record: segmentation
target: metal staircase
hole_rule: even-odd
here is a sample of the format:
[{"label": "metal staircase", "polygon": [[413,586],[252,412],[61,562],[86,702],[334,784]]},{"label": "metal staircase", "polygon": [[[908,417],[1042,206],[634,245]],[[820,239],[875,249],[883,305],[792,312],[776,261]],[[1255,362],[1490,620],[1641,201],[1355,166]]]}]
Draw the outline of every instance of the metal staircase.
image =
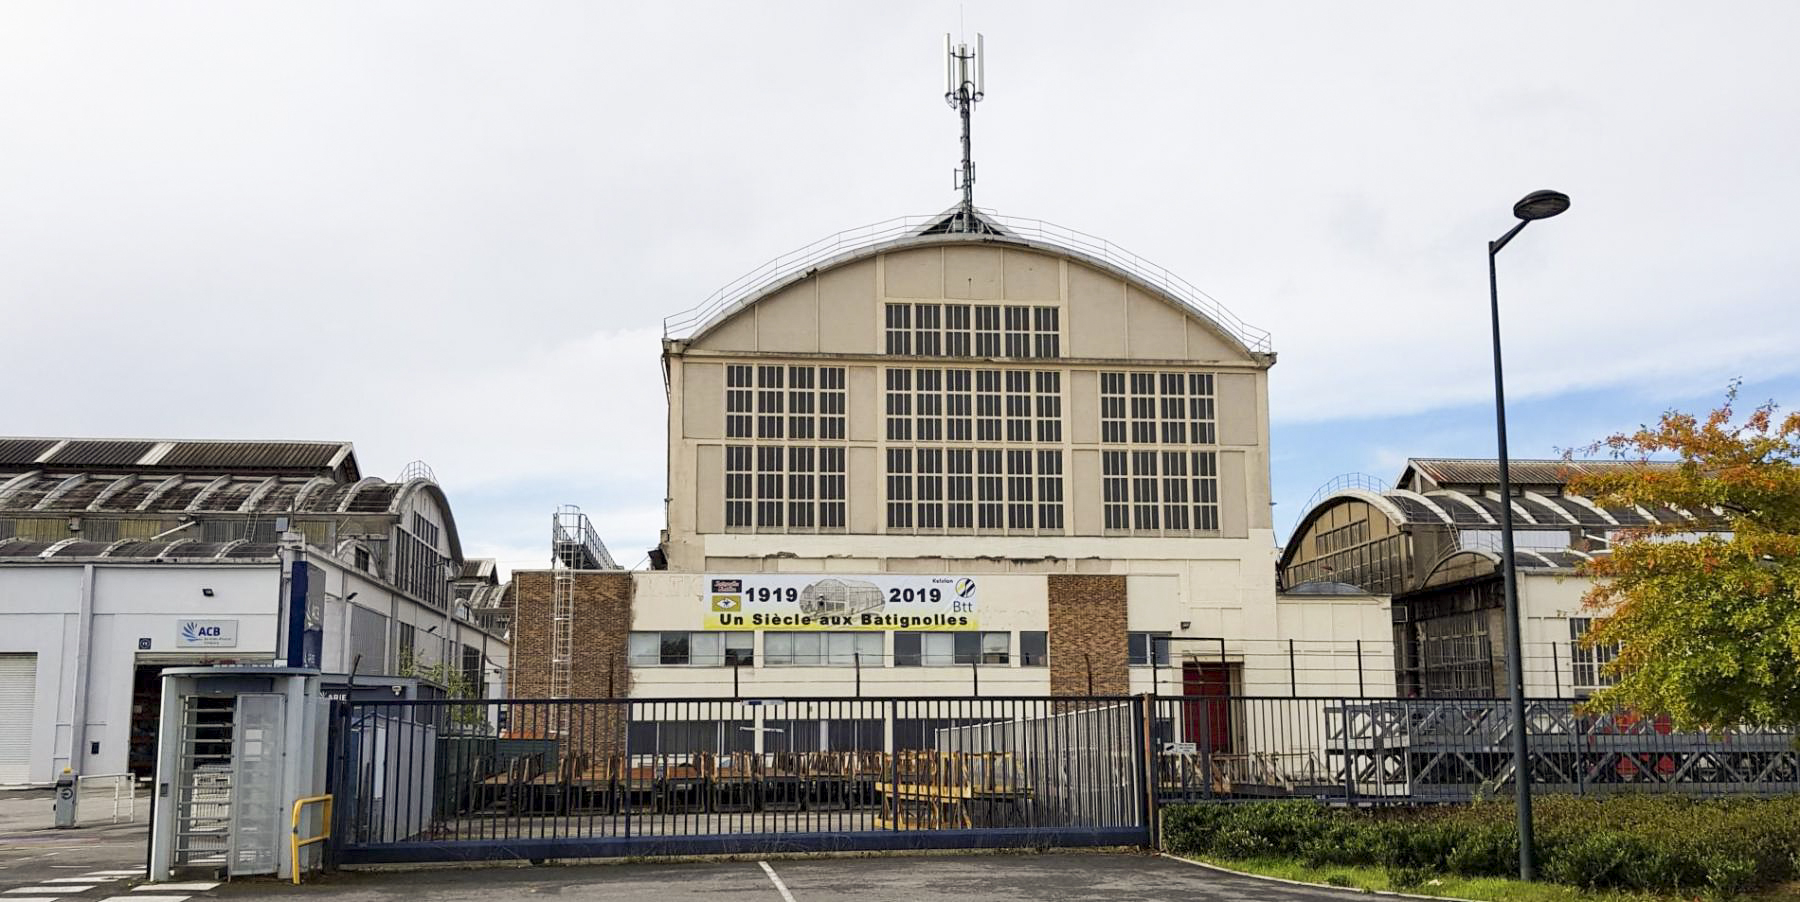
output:
[{"label": "metal staircase", "polygon": [[566,699],[572,696],[573,651],[576,613],[575,593],[577,572],[583,570],[615,570],[620,569],[603,544],[587,516],[575,505],[563,505],[553,516],[552,545],[552,625],[550,699]]}]

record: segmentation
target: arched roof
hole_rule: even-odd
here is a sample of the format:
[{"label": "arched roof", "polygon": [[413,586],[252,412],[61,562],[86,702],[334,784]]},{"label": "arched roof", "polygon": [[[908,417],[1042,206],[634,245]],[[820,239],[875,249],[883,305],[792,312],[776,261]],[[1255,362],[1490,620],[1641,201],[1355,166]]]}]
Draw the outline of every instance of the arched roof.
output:
[{"label": "arched roof", "polygon": [[699,305],[665,319],[665,339],[689,343],[696,342],[749,308],[799,282],[825,272],[895,251],[953,244],[1003,245],[1070,259],[1124,281],[1200,322],[1248,358],[1273,354],[1268,333],[1244,322],[1214,299],[1176,274],[1099,238],[1042,221],[1000,216],[982,210],[974,217],[980,227],[970,231],[950,231],[948,224],[964,215],[958,210],[926,217],[902,217],[843,232],[778,257],[718,290]]}]

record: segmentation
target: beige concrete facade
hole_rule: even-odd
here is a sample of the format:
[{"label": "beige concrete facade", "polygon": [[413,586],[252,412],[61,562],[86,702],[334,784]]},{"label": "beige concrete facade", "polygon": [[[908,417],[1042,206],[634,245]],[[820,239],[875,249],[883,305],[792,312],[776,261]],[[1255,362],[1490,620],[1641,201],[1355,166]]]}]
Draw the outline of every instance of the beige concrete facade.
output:
[{"label": "beige concrete facade", "polygon": [[[1104,648],[1095,687],[1113,691],[1177,690],[1179,667],[1127,666],[1121,652],[1127,632],[1224,639],[1236,689],[1248,689],[1243,668],[1256,643],[1277,644],[1286,618],[1309,601],[1276,602],[1269,477],[1268,372],[1275,355],[1251,350],[1222,325],[1151,285],[1080,253],[989,234],[910,237],[836,260],[737,301],[684,339],[666,339],[663,356],[669,397],[667,525],[661,544],[669,572],[637,576],[631,630],[701,630],[705,611],[701,574],[982,574],[982,629],[1012,632],[1012,664],[982,667],[983,691],[1048,694],[1056,671],[1057,692],[1087,689],[1087,660]],[[1072,634],[1097,622],[1051,612],[1049,578],[1115,577],[1119,608],[1093,636]],[[969,692],[968,668],[864,668],[864,691]],[[708,667],[637,668],[632,692],[649,696],[689,695],[722,679]],[[840,694],[857,675],[827,666],[794,673],[766,665],[759,635],[756,661],[737,678],[803,682],[815,694]],[[1051,667],[1022,666],[1017,653],[1020,631],[1050,631]],[[1350,633],[1386,631],[1386,609],[1364,604]],[[1079,681],[1056,655],[1083,649]],[[1201,650],[1178,642],[1168,646],[1175,659]],[[1006,496],[984,513],[988,489]],[[1312,687],[1321,692],[1344,691],[1347,682]],[[1161,494],[1144,504],[1146,481]]]}]

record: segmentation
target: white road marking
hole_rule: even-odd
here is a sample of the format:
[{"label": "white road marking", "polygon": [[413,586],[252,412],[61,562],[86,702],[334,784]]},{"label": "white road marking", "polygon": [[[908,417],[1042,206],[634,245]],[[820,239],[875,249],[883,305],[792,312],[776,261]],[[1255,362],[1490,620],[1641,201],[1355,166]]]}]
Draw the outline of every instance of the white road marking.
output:
[{"label": "white road marking", "polygon": [[778,891],[784,902],[798,902],[767,861],[758,861],[759,864]]},{"label": "white road marking", "polygon": [[144,868],[137,868],[135,869],[107,870],[93,871],[89,873],[95,875],[102,875],[135,876],[144,875]]},{"label": "white road marking", "polygon": [[152,895],[134,896],[122,895],[108,898],[100,902],[184,902],[191,897],[187,895]]},{"label": "white road marking", "polygon": [[43,882],[49,884],[95,884],[125,879],[122,875],[86,875],[85,876],[54,878]]},{"label": "white road marking", "polygon": [[34,894],[40,896],[47,894],[53,895],[67,893],[73,891],[78,892],[85,888],[77,888],[66,886],[31,886],[5,890],[4,894],[9,896],[25,894]]},{"label": "white road marking", "polygon": [[8,898],[8,902],[57,902],[58,897],[52,896],[13,896]]},{"label": "white road marking", "polygon": [[168,891],[183,892],[194,892],[210,890],[220,885],[218,882],[187,882],[183,883],[163,883],[142,885],[134,888],[132,892],[155,893]]}]

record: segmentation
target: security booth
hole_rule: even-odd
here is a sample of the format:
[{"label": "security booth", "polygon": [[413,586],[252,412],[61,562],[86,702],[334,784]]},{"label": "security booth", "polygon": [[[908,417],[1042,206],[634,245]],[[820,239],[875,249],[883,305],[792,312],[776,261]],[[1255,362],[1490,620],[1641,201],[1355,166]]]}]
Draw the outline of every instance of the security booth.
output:
[{"label": "security booth", "polygon": [[164,672],[152,823],[150,880],[161,881],[200,871],[228,878],[258,875],[293,876],[295,866],[289,840],[295,835],[322,835],[328,816],[322,805],[304,805],[297,828],[292,821],[296,802],[326,793],[330,705],[318,670],[267,666],[172,668]]}]

